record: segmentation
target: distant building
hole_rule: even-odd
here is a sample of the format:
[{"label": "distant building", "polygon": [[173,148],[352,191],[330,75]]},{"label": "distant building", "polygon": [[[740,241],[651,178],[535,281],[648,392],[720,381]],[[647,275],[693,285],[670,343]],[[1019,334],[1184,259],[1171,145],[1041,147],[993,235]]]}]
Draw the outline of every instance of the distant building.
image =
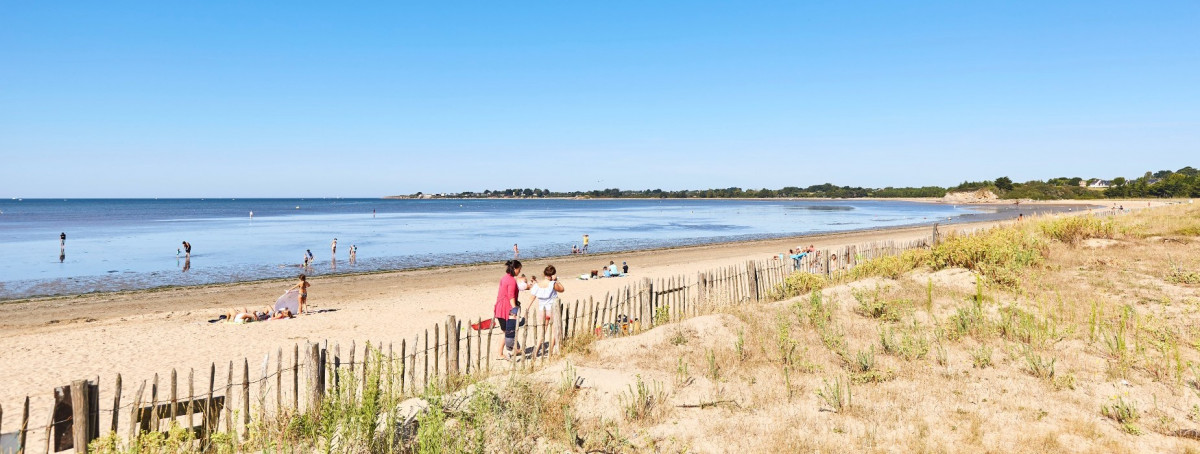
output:
[{"label": "distant building", "polygon": [[1088,184],[1081,182],[1081,186],[1085,184],[1087,188],[1096,189],[1104,189],[1108,188],[1112,186],[1111,180],[1106,180],[1100,179],[1092,182]]}]

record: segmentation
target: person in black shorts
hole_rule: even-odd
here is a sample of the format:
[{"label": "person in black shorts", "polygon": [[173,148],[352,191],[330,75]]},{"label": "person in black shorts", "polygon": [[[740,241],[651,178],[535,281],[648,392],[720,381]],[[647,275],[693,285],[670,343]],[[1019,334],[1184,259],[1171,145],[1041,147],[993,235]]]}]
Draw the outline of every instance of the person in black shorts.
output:
[{"label": "person in black shorts", "polygon": [[186,257],[190,258],[191,246],[189,242],[183,240],[182,245],[184,249],[185,254],[185,258]]}]

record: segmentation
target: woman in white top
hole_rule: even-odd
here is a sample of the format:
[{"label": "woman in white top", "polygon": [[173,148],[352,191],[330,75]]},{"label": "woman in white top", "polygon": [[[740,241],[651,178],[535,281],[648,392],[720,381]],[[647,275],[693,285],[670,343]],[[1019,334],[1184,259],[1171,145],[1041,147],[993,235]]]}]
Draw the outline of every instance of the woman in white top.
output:
[{"label": "woman in white top", "polygon": [[556,279],[556,270],[554,266],[550,265],[545,268],[544,273],[546,280],[542,282],[538,282],[535,277],[530,285],[529,291],[535,298],[541,318],[546,324],[547,333],[551,333],[549,348],[548,352],[553,350],[557,345],[554,327],[553,307],[558,298],[559,293],[565,292],[565,287]]}]

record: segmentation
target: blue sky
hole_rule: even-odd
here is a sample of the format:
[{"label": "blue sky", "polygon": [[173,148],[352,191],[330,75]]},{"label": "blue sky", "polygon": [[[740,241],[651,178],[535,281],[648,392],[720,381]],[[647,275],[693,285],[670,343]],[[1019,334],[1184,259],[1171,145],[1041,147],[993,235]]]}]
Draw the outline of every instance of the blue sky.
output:
[{"label": "blue sky", "polygon": [[0,2],[0,197],[370,197],[394,194],[529,187],[558,190],[805,186],[827,182],[857,186],[953,185],[965,179],[1136,176],[1146,171],[1200,165],[1200,2],[834,2],[828,6],[799,2],[504,2],[395,4],[220,2]]}]

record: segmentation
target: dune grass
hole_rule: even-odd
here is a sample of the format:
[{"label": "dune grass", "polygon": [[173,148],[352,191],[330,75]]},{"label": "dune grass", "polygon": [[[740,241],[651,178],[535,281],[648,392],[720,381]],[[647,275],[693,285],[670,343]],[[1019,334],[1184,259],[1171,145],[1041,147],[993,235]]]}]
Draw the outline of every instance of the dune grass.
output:
[{"label": "dune grass", "polygon": [[[699,337],[677,336],[684,329],[673,322],[642,335],[624,351],[613,351],[611,341],[585,336],[568,342],[561,372],[470,377],[451,389],[430,388],[415,395],[393,395],[387,390],[331,397],[316,415],[287,415],[254,424],[249,439],[217,438],[212,451],[355,452],[957,452],[1200,452],[1200,442],[1179,435],[1200,421],[1200,291],[1188,282],[1170,283],[1167,269],[1193,269],[1200,260],[1200,242],[1177,236],[1200,217],[1200,211],[1185,206],[1093,221],[1038,220],[968,236],[950,236],[935,248],[864,262],[861,270],[832,278],[796,273],[771,294],[780,302],[711,307],[707,317],[735,324]],[[113,436],[96,441],[97,452],[185,452],[186,435],[172,431],[124,443]],[[620,386],[575,385],[599,368],[628,378]],[[946,268],[965,268],[976,276],[936,282],[927,273]],[[429,404],[410,421],[393,409],[411,397]],[[1083,243],[1086,238],[1112,238],[1119,244],[1096,249]],[[388,383],[387,369],[371,369],[367,383]]]}]

